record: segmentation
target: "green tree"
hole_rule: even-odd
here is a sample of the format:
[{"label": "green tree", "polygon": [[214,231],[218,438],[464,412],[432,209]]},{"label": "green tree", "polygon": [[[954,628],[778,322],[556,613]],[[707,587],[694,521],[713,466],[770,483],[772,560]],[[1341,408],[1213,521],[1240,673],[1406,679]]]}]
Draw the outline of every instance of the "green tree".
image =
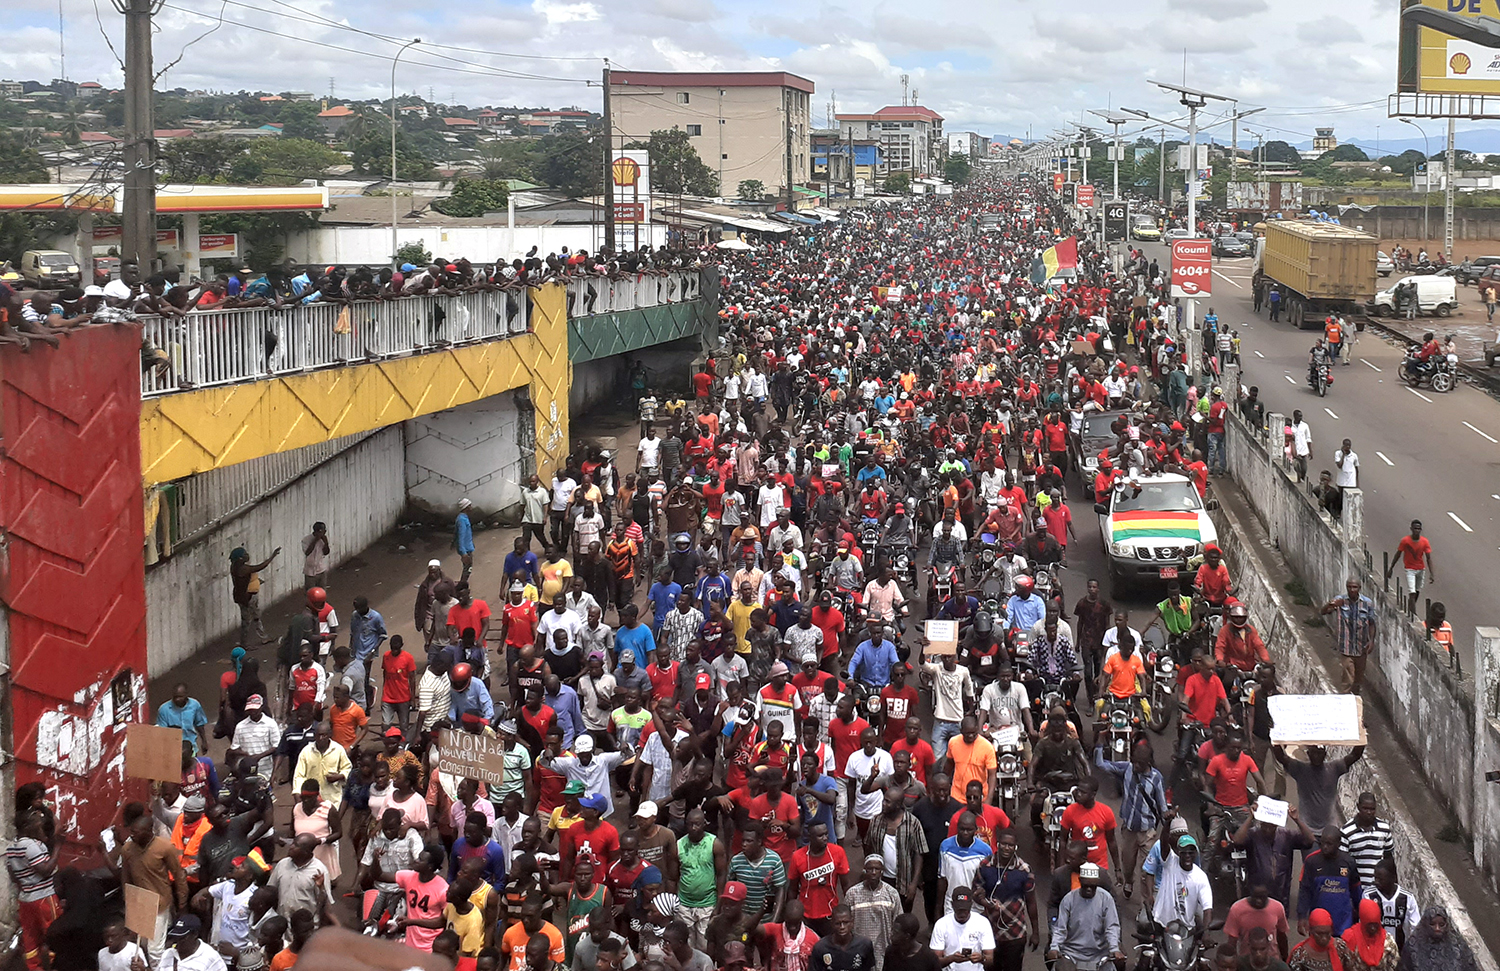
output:
[{"label": "green tree", "polygon": [[737,187],[738,196],[741,200],[758,202],[763,199],[765,192],[765,187],[762,180],[750,179],[740,181]]},{"label": "green tree", "polygon": [[909,173],[903,172],[896,172],[887,176],[884,183],[884,192],[898,194],[905,194],[909,192],[911,187],[911,177]]},{"label": "green tree", "polygon": [[633,142],[624,146],[629,149],[648,149],[651,166],[651,179],[654,189],[671,194],[688,194],[706,196],[718,195],[718,175],[708,168],[691,144],[685,129],[675,128],[668,130],[654,130],[648,143]]},{"label": "green tree", "polygon": [[326,139],[327,131],[318,116],[320,112],[317,102],[291,102],[282,106],[276,116],[276,122],[282,125],[282,136],[297,139],[315,140],[321,142]]},{"label": "green tree", "polygon": [[457,217],[479,217],[491,212],[504,211],[507,207],[509,192],[505,182],[496,180],[459,178],[453,186],[450,195],[433,201],[432,208],[444,214]]},{"label": "green tree", "polygon": [[1379,164],[1390,167],[1393,174],[1404,176],[1411,176],[1425,160],[1424,152],[1416,149],[1408,149],[1399,155],[1393,156],[1385,156],[1379,159]]},{"label": "green tree", "polygon": [[216,136],[212,137],[183,138],[162,144],[160,151],[160,167],[167,181],[183,183],[205,183],[226,180],[235,162],[246,153],[242,143]]},{"label": "green tree", "polygon": [[1284,163],[1294,165],[1300,165],[1302,161],[1301,157],[1297,150],[1286,142],[1281,140],[1273,140],[1264,143],[1262,150],[1262,157],[1265,162]]},{"label": "green tree", "polygon": [[256,181],[290,184],[294,184],[305,179],[321,177],[329,167],[345,163],[344,157],[321,142],[284,136],[277,138],[263,138],[251,143],[247,156],[257,170]]},{"label": "green tree", "polygon": [[[372,132],[354,141],[351,146],[352,164],[358,173],[375,177],[390,176],[391,167],[389,129],[385,133]],[[397,178],[405,180],[427,179],[433,173],[433,165],[404,132],[397,137]]]},{"label": "green tree", "polygon": [[950,154],[944,164],[944,176],[946,180],[957,185],[968,181],[972,168],[971,163],[967,155],[959,154]]},{"label": "green tree", "polygon": [[267,213],[244,213],[206,214],[202,217],[201,231],[207,233],[237,233],[241,235],[242,261],[257,271],[263,271],[280,262],[284,254],[290,233],[312,229],[318,225],[318,216],[312,213],[292,212],[271,212]]},{"label": "green tree", "polygon": [[11,132],[0,130],[0,183],[11,184],[45,183],[50,180],[46,164],[41,155],[33,149],[25,147],[21,139]]},{"label": "green tree", "polygon": [[432,254],[425,249],[423,239],[418,241],[402,245],[397,251],[395,257],[396,263],[400,265],[409,263],[423,268],[432,262]]},{"label": "green tree", "polygon": [[1338,146],[1322,155],[1319,160],[1338,161],[1368,161],[1368,155],[1355,144],[1344,144]]},{"label": "green tree", "polygon": [[545,136],[535,143],[533,174],[532,180],[574,196],[596,195],[602,192],[603,153],[599,143],[585,133],[567,133]]}]

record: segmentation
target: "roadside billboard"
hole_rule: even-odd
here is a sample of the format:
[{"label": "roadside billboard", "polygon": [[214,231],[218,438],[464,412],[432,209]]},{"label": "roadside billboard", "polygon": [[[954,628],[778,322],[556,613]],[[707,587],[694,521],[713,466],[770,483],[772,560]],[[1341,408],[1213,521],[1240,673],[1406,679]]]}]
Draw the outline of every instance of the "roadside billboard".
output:
[{"label": "roadside billboard", "polygon": [[1291,210],[1301,210],[1303,206],[1303,184],[1299,182],[1273,181],[1240,181],[1227,183],[1227,208],[1232,211],[1245,211],[1268,212]]},{"label": "roadside billboard", "polygon": [[1066,205],[1071,205],[1075,204],[1077,184],[1072,182],[1064,182],[1061,188],[1061,200]]},{"label": "roadside billboard", "polygon": [[1416,6],[1428,8],[1427,22],[1447,20],[1453,28],[1449,33],[1429,26],[1416,26],[1408,16],[1401,20],[1398,60],[1398,91],[1437,94],[1500,94],[1500,50],[1455,35],[1467,26],[1477,33],[1487,33],[1497,12],[1495,6],[1476,0],[1402,0],[1401,9]]},{"label": "roadside billboard", "polygon": [[[614,153],[609,175],[614,185],[614,197],[616,245],[620,248],[636,248],[640,243],[641,226],[651,223],[650,155],[644,150],[618,150]],[[646,233],[649,240],[649,228]]]},{"label": "roadside billboard", "polygon": [[1093,206],[1095,197],[1095,187],[1090,184],[1079,184],[1076,189],[1076,202],[1079,207],[1090,208]]},{"label": "roadside billboard", "polygon": [[1211,296],[1212,262],[1211,241],[1207,239],[1184,239],[1173,242],[1171,265],[1171,296],[1175,298],[1194,298]]},{"label": "roadside billboard", "polygon": [[1065,173],[1057,172],[1052,174],[1053,190],[1060,193],[1065,182]]},{"label": "roadside billboard", "polygon": [[1106,242],[1126,241],[1128,235],[1129,215],[1129,204],[1124,200],[1106,201],[1103,206],[1103,214],[1104,236]]}]

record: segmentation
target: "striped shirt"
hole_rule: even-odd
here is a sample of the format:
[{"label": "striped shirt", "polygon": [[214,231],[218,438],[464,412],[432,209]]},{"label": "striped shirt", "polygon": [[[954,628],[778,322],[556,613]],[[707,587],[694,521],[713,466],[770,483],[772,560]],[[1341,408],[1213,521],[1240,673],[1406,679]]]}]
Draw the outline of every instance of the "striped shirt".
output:
[{"label": "striped shirt", "polygon": [[1378,862],[1387,854],[1394,855],[1394,845],[1391,826],[1387,821],[1377,818],[1369,829],[1361,828],[1357,821],[1352,819],[1342,827],[1342,847],[1355,861],[1362,886],[1373,886],[1373,871]]},{"label": "striped shirt", "polygon": [[776,852],[764,851],[760,860],[753,864],[742,852],[735,855],[729,863],[728,879],[744,883],[747,892],[743,907],[745,914],[755,914],[765,906],[769,912],[769,902],[774,902],[775,892],[786,883],[785,863]]},{"label": "striped shirt", "polygon": [[1133,765],[1128,761],[1112,761],[1104,759],[1102,747],[1095,750],[1095,764],[1121,781],[1124,794],[1119,814],[1120,827],[1128,832],[1143,833],[1158,827],[1167,809],[1168,801],[1165,793],[1162,773],[1154,767],[1150,768],[1144,778],[1137,774]]},{"label": "striped shirt", "polygon": [[54,895],[53,879],[39,870],[39,865],[48,855],[46,846],[38,840],[21,836],[7,847],[5,855],[6,867],[18,889],[18,901],[23,902],[33,902],[43,900]]}]

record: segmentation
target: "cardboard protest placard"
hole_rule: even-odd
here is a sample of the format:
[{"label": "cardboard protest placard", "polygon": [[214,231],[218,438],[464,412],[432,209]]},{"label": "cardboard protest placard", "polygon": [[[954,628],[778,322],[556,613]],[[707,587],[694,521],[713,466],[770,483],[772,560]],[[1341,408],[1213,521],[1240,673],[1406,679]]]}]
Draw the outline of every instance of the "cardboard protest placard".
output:
[{"label": "cardboard protest placard", "polygon": [[1089,341],[1082,339],[1075,339],[1072,343],[1071,353],[1075,355],[1090,356],[1095,353],[1094,347]]},{"label": "cardboard protest placard", "polygon": [[1288,819],[1289,802],[1277,800],[1261,794],[1258,798],[1254,811],[1253,817],[1256,821],[1268,823],[1279,827],[1285,825]]},{"label": "cardboard protest placard", "polygon": [[473,778],[489,787],[499,786],[504,782],[505,766],[505,751],[499,738],[450,729],[439,731],[438,741],[439,749],[438,772],[450,773],[458,779]]},{"label": "cardboard protest placard", "polygon": [[956,654],[958,641],[958,622],[950,620],[926,620],[924,632],[929,643],[924,649],[925,655],[949,655]]},{"label": "cardboard protest placard", "polygon": [[1298,695],[1278,694],[1268,699],[1268,708],[1272,721],[1269,737],[1273,743],[1281,744],[1362,746],[1367,744],[1361,697],[1347,694],[1317,695]]},{"label": "cardboard protest placard", "polygon": [[124,884],[125,910],[125,922],[128,929],[134,932],[147,942],[154,939],[160,900],[159,895],[147,889],[130,884]]},{"label": "cardboard protest placard", "polygon": [[126,777],[161,781],[182,782],[183,738],[180,728],[162,727],[138,723],[127,726],[126,745]]}]

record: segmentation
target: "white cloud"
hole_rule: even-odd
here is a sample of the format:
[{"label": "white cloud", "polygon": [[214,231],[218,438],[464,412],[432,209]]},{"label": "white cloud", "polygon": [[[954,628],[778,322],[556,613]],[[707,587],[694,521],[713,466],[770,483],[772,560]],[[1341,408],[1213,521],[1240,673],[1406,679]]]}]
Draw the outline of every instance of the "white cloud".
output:
[{"label": "white cloud", "polygon": [[542,14],[550,25],[596,21],[600,19],[602,15],[598,7],[591,2],[557,2],[557,0],[533,0],[532,9]]}]

